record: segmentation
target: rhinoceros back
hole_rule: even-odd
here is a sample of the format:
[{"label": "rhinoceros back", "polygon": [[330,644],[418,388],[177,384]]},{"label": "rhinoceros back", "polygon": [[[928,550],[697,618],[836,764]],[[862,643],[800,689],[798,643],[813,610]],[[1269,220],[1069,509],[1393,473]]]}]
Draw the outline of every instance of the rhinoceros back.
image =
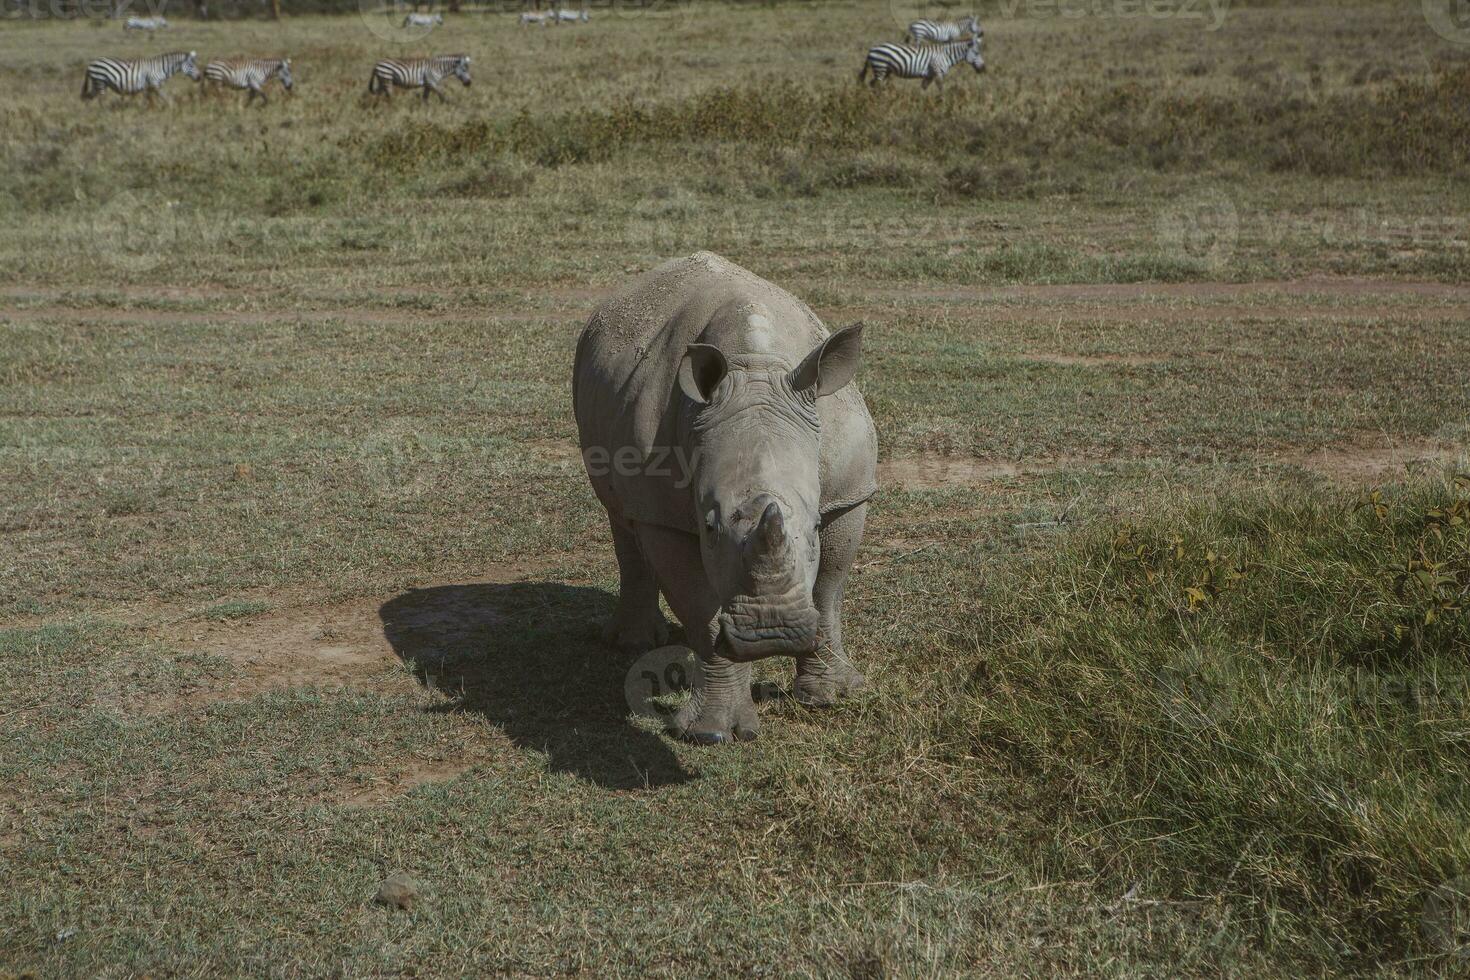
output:
[{"label": "rhinoceros back", "polygon": [[[590,318],[579,341],[574,366],[573,403],[585,460],[606,453],[610,463],[588,469],[594,489],[609,511],[628,520],[664,525],[695,533],[695,514],[682,458],[678,458],[680,413],[690,404],[676,383],[679,365],[690,343],[698,341],[716,317],[747,304],[765,309],[776,329],[762,336],[762,353],[777,355],[793,367],[829,333],[806,305],[783,289],[712,253],[702,252],[661,264],[600,305]],[[856,385],[818,402],[823,426],[823,501],[864,499],[872,494],[875,445],[871,420]],[[722,347],[734,365],[742,351],[729,349],[728,340]],[[867,440],[867,448],[845,444]]]}]

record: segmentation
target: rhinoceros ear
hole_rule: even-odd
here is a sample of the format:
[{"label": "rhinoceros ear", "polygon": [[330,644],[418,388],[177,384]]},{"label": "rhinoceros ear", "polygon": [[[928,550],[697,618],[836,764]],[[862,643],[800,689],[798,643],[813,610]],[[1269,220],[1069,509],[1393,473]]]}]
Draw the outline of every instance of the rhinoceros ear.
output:
[{"label": "rhinoceros ear", "polygon": [[681,390],[692,400],[699,403],[709,402],[715,390],[728,372],[728,364],[722,352],[714,345],[690,344],[679,368],[678,379]]},{"label": "rhinoceros ear", "polygon": [[829,337],[808,354],[788,378],[796,391],[804,391],[815,387],[816,397],[832,394],[850,382],[857,372],[860,361],[861,339],[865,324],[857,323],[846,327]]}]

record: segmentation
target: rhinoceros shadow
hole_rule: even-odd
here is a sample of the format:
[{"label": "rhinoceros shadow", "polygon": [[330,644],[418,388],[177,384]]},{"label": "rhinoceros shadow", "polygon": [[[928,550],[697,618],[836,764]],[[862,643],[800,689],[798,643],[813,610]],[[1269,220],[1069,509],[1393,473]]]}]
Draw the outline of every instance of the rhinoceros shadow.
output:
[{"label": "rhinoceros shadow", "polygon": [[602,590],[550,582],[440,586],[409,591],[384,603],[379,611],[385,636],[399,658],[410,664],[421,684],[443,691],[451,700],[428,710],[476,712],[490,720],[518,745],[547,754],[551,767],[610,789],[642,789],[682,783],[694,779],[662,737],[632,725],[624,695],[625,674],[634,659],[597,641],[597,625],[611,614],[615,598]]}]

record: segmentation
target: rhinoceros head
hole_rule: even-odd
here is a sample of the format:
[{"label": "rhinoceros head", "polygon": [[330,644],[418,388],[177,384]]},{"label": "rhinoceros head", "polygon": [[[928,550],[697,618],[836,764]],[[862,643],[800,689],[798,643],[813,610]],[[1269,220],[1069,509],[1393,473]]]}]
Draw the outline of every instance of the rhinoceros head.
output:
[{"label": "rhinoceros head", "polygon": [[795,368],[779,356],[745,352],[728,356],[716,344],[691,344],[680,366],[679,385],[696,407],[686,426],[694,497],[705,571],[720,599],[716,651],[731,660],[746,661],[777,655],[804,655],[817,649],[818,615],[811,595],[818,571],[821,488],[819,473],[820,426],[816,400],[838,391],[852,379],[859,365],[862,324],[856,324],[833,334],[810,351]]}]

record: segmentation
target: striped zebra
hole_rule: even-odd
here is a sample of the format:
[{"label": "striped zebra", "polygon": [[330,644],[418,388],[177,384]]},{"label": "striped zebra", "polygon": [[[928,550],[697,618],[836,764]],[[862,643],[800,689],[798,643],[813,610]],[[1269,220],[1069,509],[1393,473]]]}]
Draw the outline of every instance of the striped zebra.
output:
[{"label": "striped zebra", "polygon": [[432,27],[444,24],[443,15],[438,13],[430,14],[411,12],[405,17],[401,26],[405,28],[410,27]]},{"label": "striped zebra", "polygon": [[870,86],[876,85],[890,74],[903,78],[923,78],[922,88],[927,88],[931,82],[938,83],[941,89],[943,77],[956,65],[963,62],[971,64],[978,73],[985,68],[978,37],[967,40],[940,44],[921,44],[915,45],[881,44],[870,49],[858,77],[860,83],[872,71]]},{"label": "striped zebra", "polygon": [[424,102],[428,101],[431,92],[438,95],[442,102],[447,100],[439,87],[440,81],[451,75],[458,78],[466,88],[471,84],[469,69],[470,57],[460,54],[414,59],[385,59],[375,64],[369,84],[368,92],[391,98],[391,90],[393,86],[405,88],[422,88]]},{"label": "striped zebra", "polygon": [[941,43],[959,40],[967,35],[982,38],[984,33],[973,13],[957,22],[928,20],[922,19],[911,22],[908,26],[908,38],[915,43]]},{"label": "striped zebra", "polygon": [[143,59],[128,60],[107,58],[96,59],[87,65],[81,95],[84,100],[94,98],[106,88],[130,96],[146,91],[150,104],[155,97],[163,95],[161,85],[174,74],[181,73],[198,82],[201,76],[196,61],[196,52],[174,52]]},{"label": "striped zebra", "polygon": [[585,23],[590,21],[590,17],[589,12],[584,9],[579,11],[562,10],[558,8],[555,12],[555,20],[553,23],[558,24],[562,22]]},{"label": "striped zebra", "polygon": [[204,77],[217,88],[223,86],[248,91],[246,106],[250,105],[258,96],[264,103],[269,103],[263,87],[270,79],[278,77],[284,90],[290,92],[294,84],[289,59],[249,59],[237,58],[212,60],[204,67]]},{"label": "striped zebra", "polygon": [[152,32],[169,26],[167,21],[163,16],[151,17],[145,17],[129,16],[124,24],[124,30],[140,30]]}]

